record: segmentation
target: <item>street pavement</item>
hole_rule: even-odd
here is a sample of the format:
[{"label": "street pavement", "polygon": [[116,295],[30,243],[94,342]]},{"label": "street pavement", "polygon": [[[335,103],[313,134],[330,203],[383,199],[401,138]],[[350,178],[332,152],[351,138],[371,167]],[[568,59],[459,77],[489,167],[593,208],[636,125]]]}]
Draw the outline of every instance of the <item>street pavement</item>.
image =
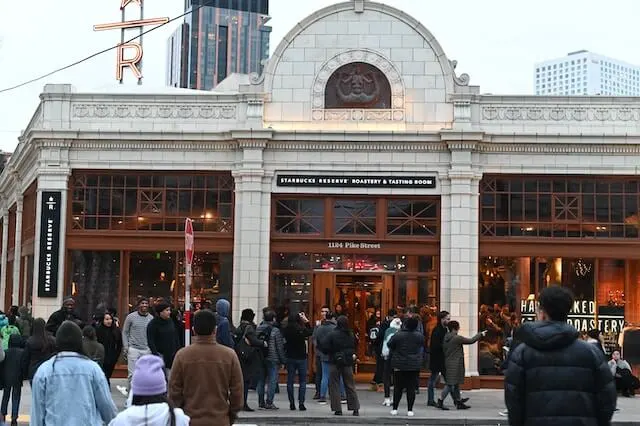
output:
[{"label": "street pavement", "polygon": [[[390,414],[390,408],[382,406],[383,394],[370,391],[367,386],[359,386],[358,391],[361,406],[360,417],[353,417],[344,405],[344,415],[340,417],[332,415],[329,405],[321,405],[311,399],[315,391],[310,385],[307,392],[306,412],[290,411],[285,385],[281,385],[274,404],[281,409],[274,411],[257,410],[252,413],[242,412],[236,425],[274,426],[299,425],[327,426],[340,424],[385,425],[422,425],[426,424],[444,426],[508,426],[508,419],[498,413],[504,409],[502,390],[476,390],[464,392],[464,396],[471,398],[468,403],[472,409],[461,411],[453,409],[450,398],[449,403],[450,411],[443,411],[426,406],[426,389],[422,389],[417,398],[414,409],[415,417],[407,418],[406,396],[400,404],[398,416],[393,418]],[[613,426],[640,426],[640,397],[632,398],[619,398],[618,403],[620,410],[614,415]],[[29,385],[25,382],[23,389],[19,421],[21,425],[28,425],[31,402],[31,393]],[[112,384],[112,396],[119,410],[123,410],[126,399],[116,388],[127,384],[125,379],[113,379]],[[252,391],[249,395],[249,406],[257,408],[257,394]]]}]

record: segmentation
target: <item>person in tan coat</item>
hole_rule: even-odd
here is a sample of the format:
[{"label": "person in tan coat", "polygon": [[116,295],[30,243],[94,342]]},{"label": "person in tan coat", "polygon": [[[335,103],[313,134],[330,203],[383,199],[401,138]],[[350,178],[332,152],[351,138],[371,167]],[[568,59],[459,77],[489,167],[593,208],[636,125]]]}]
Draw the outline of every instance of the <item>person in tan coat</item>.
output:
[{"label": "person in tan coat", "polygon": [[236,354],[233,350],[217,343],[215,338],[216,318],[212,311],[206,309],[196,312],[193,318],[193,330],[195,334],[192,345],[179,350],[175,357],[169,381],[169,398],[178,408],[182,408],[191,419],[190,426],[231,426],[237,418],[237,414],[242,408],[244,403],[243,384],[243,377],[240,363]]}]

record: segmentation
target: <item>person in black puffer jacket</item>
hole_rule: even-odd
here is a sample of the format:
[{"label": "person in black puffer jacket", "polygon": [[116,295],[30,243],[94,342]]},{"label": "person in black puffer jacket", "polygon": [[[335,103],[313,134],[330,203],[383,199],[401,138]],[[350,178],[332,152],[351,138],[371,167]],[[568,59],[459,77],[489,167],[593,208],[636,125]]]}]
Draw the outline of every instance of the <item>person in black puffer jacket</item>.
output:
[{"label": "person in black puffer jacket", "polygon": [[176,354],[180,346],[179,332],[176,328],[174,322],[171,318],[171,305],[165,301],[161,301],[156,304],[155,308],[158,315],[150,321],[147,327],[147,337],[149,348],[152,354],[160,356],[163,358],[165,366],[165,372],[168,378]]},{"label": "person in black puffer jacket", "polygon": [[394,370],[394,390],[392,415],[397,415],[397,411],[399,403],[402,397],[403,390],[407,390],[408,412],[408,416],[413,417],[413,406],[415,401],[419,375],[422,364],[424,345],[423,335],[417,331],[419,322],[417,317],[410,317],[405,322],[405,326],[392,337],[388,343],[388,346],[391,352],[391,365]]},{"label": "person in black puffer jacket", "polygon": [[524,324],[517,333],[522,342],[510,356],[505,382],[505,396],[510,426],[531,426],[543,424],[547,426],[604,426],[610,424],[617,398],[614,380],[608,365],[594,346],[578,338],[579,332],[567,322],[568,314],[573,304],[573,296],[567,288],[555,286],[546,288],[540,293],[538,321]]}]

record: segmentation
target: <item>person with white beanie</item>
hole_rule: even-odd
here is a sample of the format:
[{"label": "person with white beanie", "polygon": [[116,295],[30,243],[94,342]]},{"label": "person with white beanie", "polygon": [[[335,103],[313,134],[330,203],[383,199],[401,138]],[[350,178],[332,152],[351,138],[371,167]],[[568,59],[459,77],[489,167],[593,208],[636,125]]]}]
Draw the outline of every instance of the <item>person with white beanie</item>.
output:
[{"label": "person with white beanie", "polygon": [[191,420],[182,409],[174,407],[167,397],[167,386],[164,361],[161,357],[154,355],[144,355],[137,360],[132,380],[131,391],[131,405],[110,422],[108,426],[188,426]]}]

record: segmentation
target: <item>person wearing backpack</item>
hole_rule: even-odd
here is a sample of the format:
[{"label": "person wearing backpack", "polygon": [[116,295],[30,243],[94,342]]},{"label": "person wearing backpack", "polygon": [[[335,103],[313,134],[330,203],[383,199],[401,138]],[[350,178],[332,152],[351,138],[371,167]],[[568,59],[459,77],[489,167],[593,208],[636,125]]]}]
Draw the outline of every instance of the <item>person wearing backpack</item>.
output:
[{"label": "person wearing backpack", "polygon": [[252,309],[244,309],[241,314],[241,321],[234,336],[235,344],[235,350],[241,365],[244,383],[244,402],[243,411],[248,412],[255,411],[249,407],[247,400],[248,396],[248,392],[252,382],[255,382],[264,375],[263,366],[264,361],[263,356],[263,349],[267,347],[267,343],[257,337],[256,326],[254,322],[255,314]]},{"label": "person wearing backpack", "polygon": [[[263,349],[264,363],[263,361],[264,374],[260,375],[256,388],[258,393],[259,407],[268,410],[277,410],[278,408],[273,404],[277,385],[278,387],[278,373],[280,366],[286,365],[286,359],[284,345],[284,340],[280,331],[275,325],[276,321],[276,316],[275,312],[270,310],[265,313],[263,322],[258,326],[257,331],[259,339],[267,342],[267,347]],[[267,385],[267,397],[265,402],[265,380]]]},{"label": "person wearing backpack", "polygon": [[2,338],[2,347],[4,351],[8,350],[10,337],[13,335],[21,335],[20,331],[16,324],[16,316],[11,316],[7,317],[6,315],[0,313],[0,335]]},{"label": "person wearing backpack", "polygon": [[337,320],[336,328],[329,333],[325,339],[321,342],[321,346],[324,352],[329,355],[330,364],[329,377],[330,378],[329,391],[331,403],[331,409],[337,416],[342,415],[341,399],[340,394],[340,379],[343,379],[346,395],[348,409],[352,411],[354,416],[359,416],[359,410],[360,406],[358,396],[356,392],[353,373],[353,367],[356,357],[356,346],[354,334],[349,328],[348,320],[346,316],[340,316]]}]

